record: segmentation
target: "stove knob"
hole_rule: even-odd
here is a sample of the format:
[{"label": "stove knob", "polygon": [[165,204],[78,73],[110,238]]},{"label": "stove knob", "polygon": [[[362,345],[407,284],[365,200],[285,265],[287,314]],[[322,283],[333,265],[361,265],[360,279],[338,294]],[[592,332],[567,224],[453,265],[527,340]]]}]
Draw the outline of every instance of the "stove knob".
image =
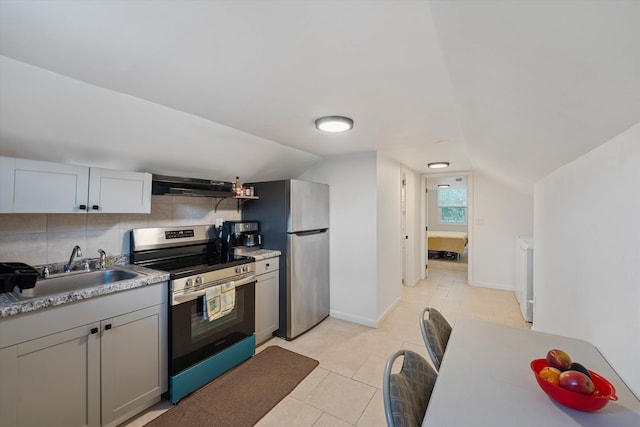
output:
[{"label": "stove knob", "polygon": [[185,283],[185,287],[191,287],[193,285],[193,281],[190,277],[189,279],[187,279]]},{"label": "stove knob", "polygon": [[242,271],[241,267],[235,267],[235,272],[239,274],[239,273],[243,272]]},{"label": "stove knob", "polygon": [[248,268],[247,266],[243,266],[242,268],[243,272],[246,272],[244,273],[248,272]]},{"label": "stove knob", "polygon": [[203,280],[202,277],[198,276],[197,276],[195,280],[195,283],[198,285],[202,284]]}]

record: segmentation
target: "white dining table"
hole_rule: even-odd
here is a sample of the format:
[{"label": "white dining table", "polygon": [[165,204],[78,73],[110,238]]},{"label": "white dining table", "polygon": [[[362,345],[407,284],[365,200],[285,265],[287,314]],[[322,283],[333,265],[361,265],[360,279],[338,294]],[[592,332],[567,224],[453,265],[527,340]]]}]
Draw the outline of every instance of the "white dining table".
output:
[{"label": "white dining table", "polygon": [[[423,422],[422,427],[496,427],[500,426],[519,427],[569,427],[573,426],[590,427],[640,427],[640,401],[624,383],[595,346],[586,341],[542,332],[515,328],[472,319],[458,319],[454,325]],[[594,412],[583,412],[566,407],[552,400],[538,385],[530,366],[532,360],[545,357],[548,350],[554,348],[562,349],[570,355],[574,362],[578,362],[609,380],[614,385],[619,401],[610,401],[604,408]]]}]

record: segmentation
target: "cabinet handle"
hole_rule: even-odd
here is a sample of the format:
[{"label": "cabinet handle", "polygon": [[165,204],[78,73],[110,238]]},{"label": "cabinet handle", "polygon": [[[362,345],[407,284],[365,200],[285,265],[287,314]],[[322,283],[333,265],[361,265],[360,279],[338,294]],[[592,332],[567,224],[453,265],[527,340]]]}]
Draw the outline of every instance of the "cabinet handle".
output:
[{"label": "cabinet handle", "polygon": [[99,210],[99,205],[93,205],[92,208],[94,210]]},{"label": "cabinet handle", "polygon": [[92,333],[90,334],[94,334],[98,333],[99,329],[96,327],[94,328],[92,328],[90,332]]},{"label": "cabinet handle", "polygon": [[266,262],[265,269],[267,269],[271,266],[269,265],[271,264],[267,263]]},{"label": "cabinet handle", "polygon": [[112,326],[111,324],[107,324],[106,326],[105,324],[105,330],[109,330],[113,327]]},{"label": "cabinet handle", "polygon": [[86,205],[83,204],[79,206],[79,209],[82,210],[87,210],[87,205]]}]

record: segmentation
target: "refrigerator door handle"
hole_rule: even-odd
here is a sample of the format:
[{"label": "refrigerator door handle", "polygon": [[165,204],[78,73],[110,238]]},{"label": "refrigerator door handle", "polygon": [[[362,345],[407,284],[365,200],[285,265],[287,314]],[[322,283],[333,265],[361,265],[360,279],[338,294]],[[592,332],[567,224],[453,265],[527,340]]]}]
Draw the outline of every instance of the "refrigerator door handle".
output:
[{"label": "refrigerator door handle", "polygon": [[294,234],[300,236],[311,235],[315,234],[319,234],[327,231],[329,229],[324,228],[322,229],[310,230],[294,232],[289,234]]}]

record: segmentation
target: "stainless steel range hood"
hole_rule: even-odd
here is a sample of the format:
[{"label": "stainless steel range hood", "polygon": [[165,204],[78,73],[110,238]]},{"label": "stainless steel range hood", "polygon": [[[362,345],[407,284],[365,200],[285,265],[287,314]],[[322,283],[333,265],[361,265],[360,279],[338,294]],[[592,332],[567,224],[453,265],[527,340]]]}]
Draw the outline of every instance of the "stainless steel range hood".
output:
[{"label": "stainless steel range hood", "polygon": [[233,183],[217,180],[210,180],[159,175],[152,175],[152,194],[157,195],[172,195],[202,197],[234,197]]}]

